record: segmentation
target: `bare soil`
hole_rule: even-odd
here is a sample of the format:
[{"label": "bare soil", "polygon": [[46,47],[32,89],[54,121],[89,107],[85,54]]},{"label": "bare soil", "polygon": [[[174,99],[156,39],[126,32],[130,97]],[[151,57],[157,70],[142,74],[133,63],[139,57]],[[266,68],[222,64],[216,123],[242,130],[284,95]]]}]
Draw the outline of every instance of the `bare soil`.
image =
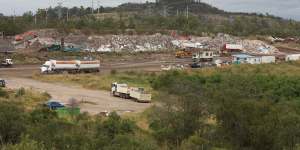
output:
[{"label": "bare soil", "polygon": [[94,115],[104,111],[108,111],[110,112],[115,111],[121,114],[128,112],[137,112],[135,113],[141,112],[152,105],[149,103],[138,103],[131,100],[118,98],[119,97],[112,97],[109,92],[105,91],[93,90],[88,90],[77,86],[65,85],[57,83],[47,83],[34,80],[25,78],[11,77],[4,77],[7,83],[7,88],[13,89],[17,89],[22,87],[49,93],[53,99],[59,101],[63,103],[68,103],[70,98],[74,98],[81,102],[86,102],[80,105],[80,107],[82,112],[87,112]]}]

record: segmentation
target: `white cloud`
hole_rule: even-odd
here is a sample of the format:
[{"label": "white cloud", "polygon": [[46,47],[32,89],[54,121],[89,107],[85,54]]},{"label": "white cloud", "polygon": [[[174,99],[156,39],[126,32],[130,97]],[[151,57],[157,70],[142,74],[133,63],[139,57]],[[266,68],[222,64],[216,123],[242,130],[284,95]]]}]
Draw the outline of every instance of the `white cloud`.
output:
[{"label": "white cloud", "polygon": [[300,20],[300,0],[249,0],[202,0],[221,9],[223,9],[228,11],[241,12],[252,12],[267,13],[272,14],[286,18],[291,18],[295,19]]}]

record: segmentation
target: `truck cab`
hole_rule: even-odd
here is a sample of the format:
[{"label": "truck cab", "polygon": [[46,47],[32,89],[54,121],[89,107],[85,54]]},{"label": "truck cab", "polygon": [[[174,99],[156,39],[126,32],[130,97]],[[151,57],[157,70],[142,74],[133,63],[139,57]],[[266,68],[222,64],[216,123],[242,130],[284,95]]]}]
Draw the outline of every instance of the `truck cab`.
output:
[{"label": "truck cab", "polygon": [[51,64],[51,62],[50,61],[46,61],[40,68],[41,69],[41,73],[47,73],[52,71]]},{"label": "truck cab", "polygon": [[123,98],[128,98],[126,99],[130,98],[129,93],[129,88],[127,84],[121,84],[114,82],[116,83],[112,83],[111,88],[111,93],[113,96],[117,96]]},{"label": "truck cab", "polygon": [[1,66],[9,67],[13,65],[13,63],[12,59],[6,59],[1,62]]}]

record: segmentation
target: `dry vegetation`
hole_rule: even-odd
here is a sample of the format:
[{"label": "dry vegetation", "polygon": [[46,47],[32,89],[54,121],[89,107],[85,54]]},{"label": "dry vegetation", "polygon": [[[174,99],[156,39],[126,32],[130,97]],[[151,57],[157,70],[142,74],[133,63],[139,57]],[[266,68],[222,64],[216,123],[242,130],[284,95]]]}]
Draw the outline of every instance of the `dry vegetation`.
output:
[{"label": "dry vegetation", "polygon": [[[144,87],[151,91],[150,82],[156,75],[155,73],[149,73],[130,71],[122,73],[117,72],[112,70],[110,74],[68,74],[50,75],[46,75],[36,74],[31,77],[37,80],[48,82],[56,82],[75,85],[79,85],[85,88],[91,89],[102,90],[110,90],[111,83],[116,82],[120,82],[127,83],[131,86],[137,86]],[[244,73],[257,73],[267,75],[279,75],[294,76],[300,74],[300,61],[296,62],[290,62],[274,64],[246,65],[248,64],[242,65],[234,65],[222,68],[207,68],[198,70],[186,71],[186,73],[193,74],[200,74],[206,76],[210,76],[219,73],[231,73],[235,74]]]},{"label": "dry vegetation", "polygon": [[119,73],[113,70],[112,70],[110,74],[68,74],[50,75],[46,75],[36,74],[31,78],[38,80],[48,82],[56,82],[75,85],[79,85],[83,87],[88,89],[105,90],[110,90],[111,86],[111,83],[116,82],[129,84],[129,86],[134,86],[143,87],[149,90],[151,89],[150,86],[149,82],[151,79],[155,74],[151,73],[147,73],[128,71],[130,72]]},{"label": "dry vegetation", "polygon": [[51,96],[47,93],[43,93],[28,89],[21,88],[17,90],[0,90],[0,95],[3,95],[5,96],[3,97],[0,96],[0,101],[7,101],[14,102],[18,103],[23,106],[28,110],[31,110],[35,108],[39,105],[40,105],[49,100]]}]

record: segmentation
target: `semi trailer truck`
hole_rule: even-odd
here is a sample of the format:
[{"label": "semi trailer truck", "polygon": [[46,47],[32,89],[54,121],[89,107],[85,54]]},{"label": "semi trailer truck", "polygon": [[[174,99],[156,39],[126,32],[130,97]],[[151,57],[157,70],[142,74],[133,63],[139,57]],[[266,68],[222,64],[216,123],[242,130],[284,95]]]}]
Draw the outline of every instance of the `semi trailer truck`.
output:
[{"label": "semi trailer truck", "polygon": [[51,60],[47,61],[42,65],[40,69],[42,74],[57,73],[61,73],[65,72],[70,73],[82,73],[82,72],[86,73],[95,72],[99,72],[100,70],[100,61],[98,60],[91,60],[87,61],[75,60],[66,61],[62,60]]},{"label": "semi trailer truck", "polygon": [[130,87],[126,84],[120,84],[116,82],[114,83],[112,83],[111,89],[111,93],[113,96],[120,97],[126,99],[132,99],[138,101],[136,102],[150,103],[151,101],[151,94],[146,92],[144,89],[145,88],[137,87]]}]

